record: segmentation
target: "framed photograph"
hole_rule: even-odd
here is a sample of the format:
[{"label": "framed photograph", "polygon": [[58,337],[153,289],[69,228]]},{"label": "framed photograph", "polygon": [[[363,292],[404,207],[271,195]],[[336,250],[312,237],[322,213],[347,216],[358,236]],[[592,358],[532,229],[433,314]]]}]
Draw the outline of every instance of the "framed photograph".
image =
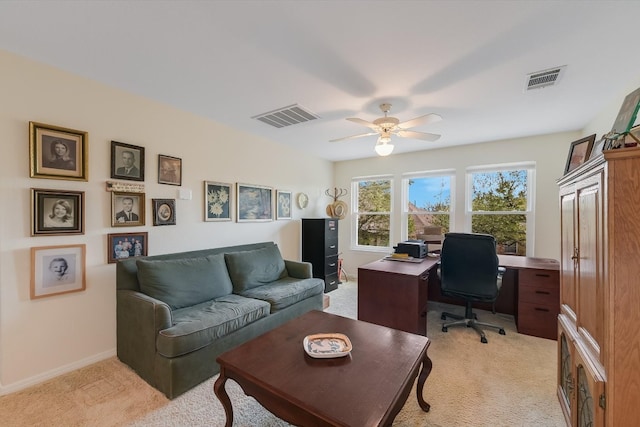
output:
[{"label": "framed photograph", "polygon": [[112,192],[111,195],[112,200],[111,221],[113,227],[117,227],[138,226],[145,225],[145,193],[121,192]]},{"label": "framed photograph", "polygon": [[88,181],[88,154],[87,150],[88,142],[88,132],[76,130],[34,122],[29,122],[30,148],[30,177],[35,178],[56,179]]},{"label": "framed photograph", "polygon": [[145,149],[142,147],[115,141],[111,141],[111,178],[118,179],[138,181],[144,181]]},{"label": "framed photograph", "polygon": [[237,222],[273,221],[272,194],[272,189],[269,187],[243,184],[237,183]]},{"label": "framed photograph", "polygon": [[204,216],[204,221],[231,221],[232,217],[233,195],[233,188],[232,184],[216,182],[204,181],[204,196],[205,200],[204,207],[205,207]]},{"label": "framed photograph", "polygon": [[625,97],[624,101],[613,125],[612,132],[619,134],[628,133],[631,128],[634,124],[640,107],[640,87]]},{"label": "framed photograph", "polygon": [[292,219],[292,194],[290,191],[276,190],[276,220],[288,220]]},{"label": "framed photograph", "polygon": [[179,158],[163,155],[158,155],[158,183],[181,186],[182,168],[182,160]]},{"label": "framed photograph", "polygon": [[603,135],[598,141],[594,143],[589,159],[592,159],[601,155],[604,149],[605,144],[607,140]]},{"label": "framed photograph", "polygon": [[571,143],[569,152],[565,168],[565,174],[576,168],[584,163],[589,159],[595,140],[595,133],[589,136],[578,140]]},{"label": "framed photograph", "polygon": [[175,199],[152,199],[153,209],[153,226],[172,225],[176,225]]},{"label": "framed photograph", "polygon": [[86,244],[77,244],[75,245],[68,245],[37,247],[31,247],[31,279],[30,298],[34,299],[72,292],[82,291],[86,289],[85,261]]},{"label": "framed photograph", "polygon": [[32,214],[31,223],[31,236],[46,235],[84,234],[84,192],[72,191],[66,191],[31,188],[31,195]]},{"label": "framed photograph", "polygon": [[113,233],[107,235],[107,245],[108,263],[114,263],[121,259],[147,255],[148,247],[148,232],[140,232],[138,233]]}]

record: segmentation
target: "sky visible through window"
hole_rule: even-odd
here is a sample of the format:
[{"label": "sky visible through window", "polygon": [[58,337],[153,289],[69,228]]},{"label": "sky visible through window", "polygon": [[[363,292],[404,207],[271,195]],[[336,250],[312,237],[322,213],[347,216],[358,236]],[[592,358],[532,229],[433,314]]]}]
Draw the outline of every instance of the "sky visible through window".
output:
[{"label": "sky visible through window", "polygon": [[438,203],[448,203],[450,200],[450,176],[438,176],[436,177],[426,177],[411,179],[411,185],[409,185],[408,196],[409,203],[413,203],[417,208],[424,208],[428,204],[432,205]]}]

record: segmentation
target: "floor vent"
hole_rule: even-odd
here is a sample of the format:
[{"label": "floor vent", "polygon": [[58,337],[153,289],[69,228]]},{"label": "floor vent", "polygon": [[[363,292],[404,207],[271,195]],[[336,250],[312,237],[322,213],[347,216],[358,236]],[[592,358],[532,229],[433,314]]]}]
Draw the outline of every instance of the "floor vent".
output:
[{"label": "floor vent", "polygon": [[252,117],[252,119],[256,119],[274,127],[280,128],[317,119],[321,117],[305,109],[296,103],[292,105],[275,110]]},{"label": "floor vent", "polygon": [[527,80],[525,84],[525,91],[542,88],[550,86],[555,85],[559,82],[561,78],[564,73],[566,66],[563,66],[541,71],[533,73],[527,75]]}]

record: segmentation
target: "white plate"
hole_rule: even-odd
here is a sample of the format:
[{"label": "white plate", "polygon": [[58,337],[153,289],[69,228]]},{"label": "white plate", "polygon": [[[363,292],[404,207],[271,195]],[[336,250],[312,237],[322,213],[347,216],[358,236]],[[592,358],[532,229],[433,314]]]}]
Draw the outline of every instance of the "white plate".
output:
[{"label": "white plate", "polygon": [[315,358],[331,358],[342,357],[348,355],[352,349],[352,345],[349,339],[346,335],[338,333],[320,333],[322,334],[307,335],[303,341],[303,348],[308,355]]}]

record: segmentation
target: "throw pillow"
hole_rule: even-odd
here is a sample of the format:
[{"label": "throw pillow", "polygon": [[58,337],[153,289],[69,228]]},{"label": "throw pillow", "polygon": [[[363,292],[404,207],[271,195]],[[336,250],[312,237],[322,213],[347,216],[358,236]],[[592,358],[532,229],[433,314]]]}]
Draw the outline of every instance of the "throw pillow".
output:
[{"label": "throw pillow", "polygon": [[264,248],[255,250],[225,253],[225,258],[229,275],[233,284],[234,292],[239,293],[243,291],[275,281],[284,277],[288,276],[284,261],[277,245],[273,245]]},{"label": "throw pillow", "polygon": [[226,267],[223,253],[205,257],[168,260],[137,260],[138,278],[142,292],[166,303],[173,309],[190,306],[217,298],[231,293],[233,289]]}]

